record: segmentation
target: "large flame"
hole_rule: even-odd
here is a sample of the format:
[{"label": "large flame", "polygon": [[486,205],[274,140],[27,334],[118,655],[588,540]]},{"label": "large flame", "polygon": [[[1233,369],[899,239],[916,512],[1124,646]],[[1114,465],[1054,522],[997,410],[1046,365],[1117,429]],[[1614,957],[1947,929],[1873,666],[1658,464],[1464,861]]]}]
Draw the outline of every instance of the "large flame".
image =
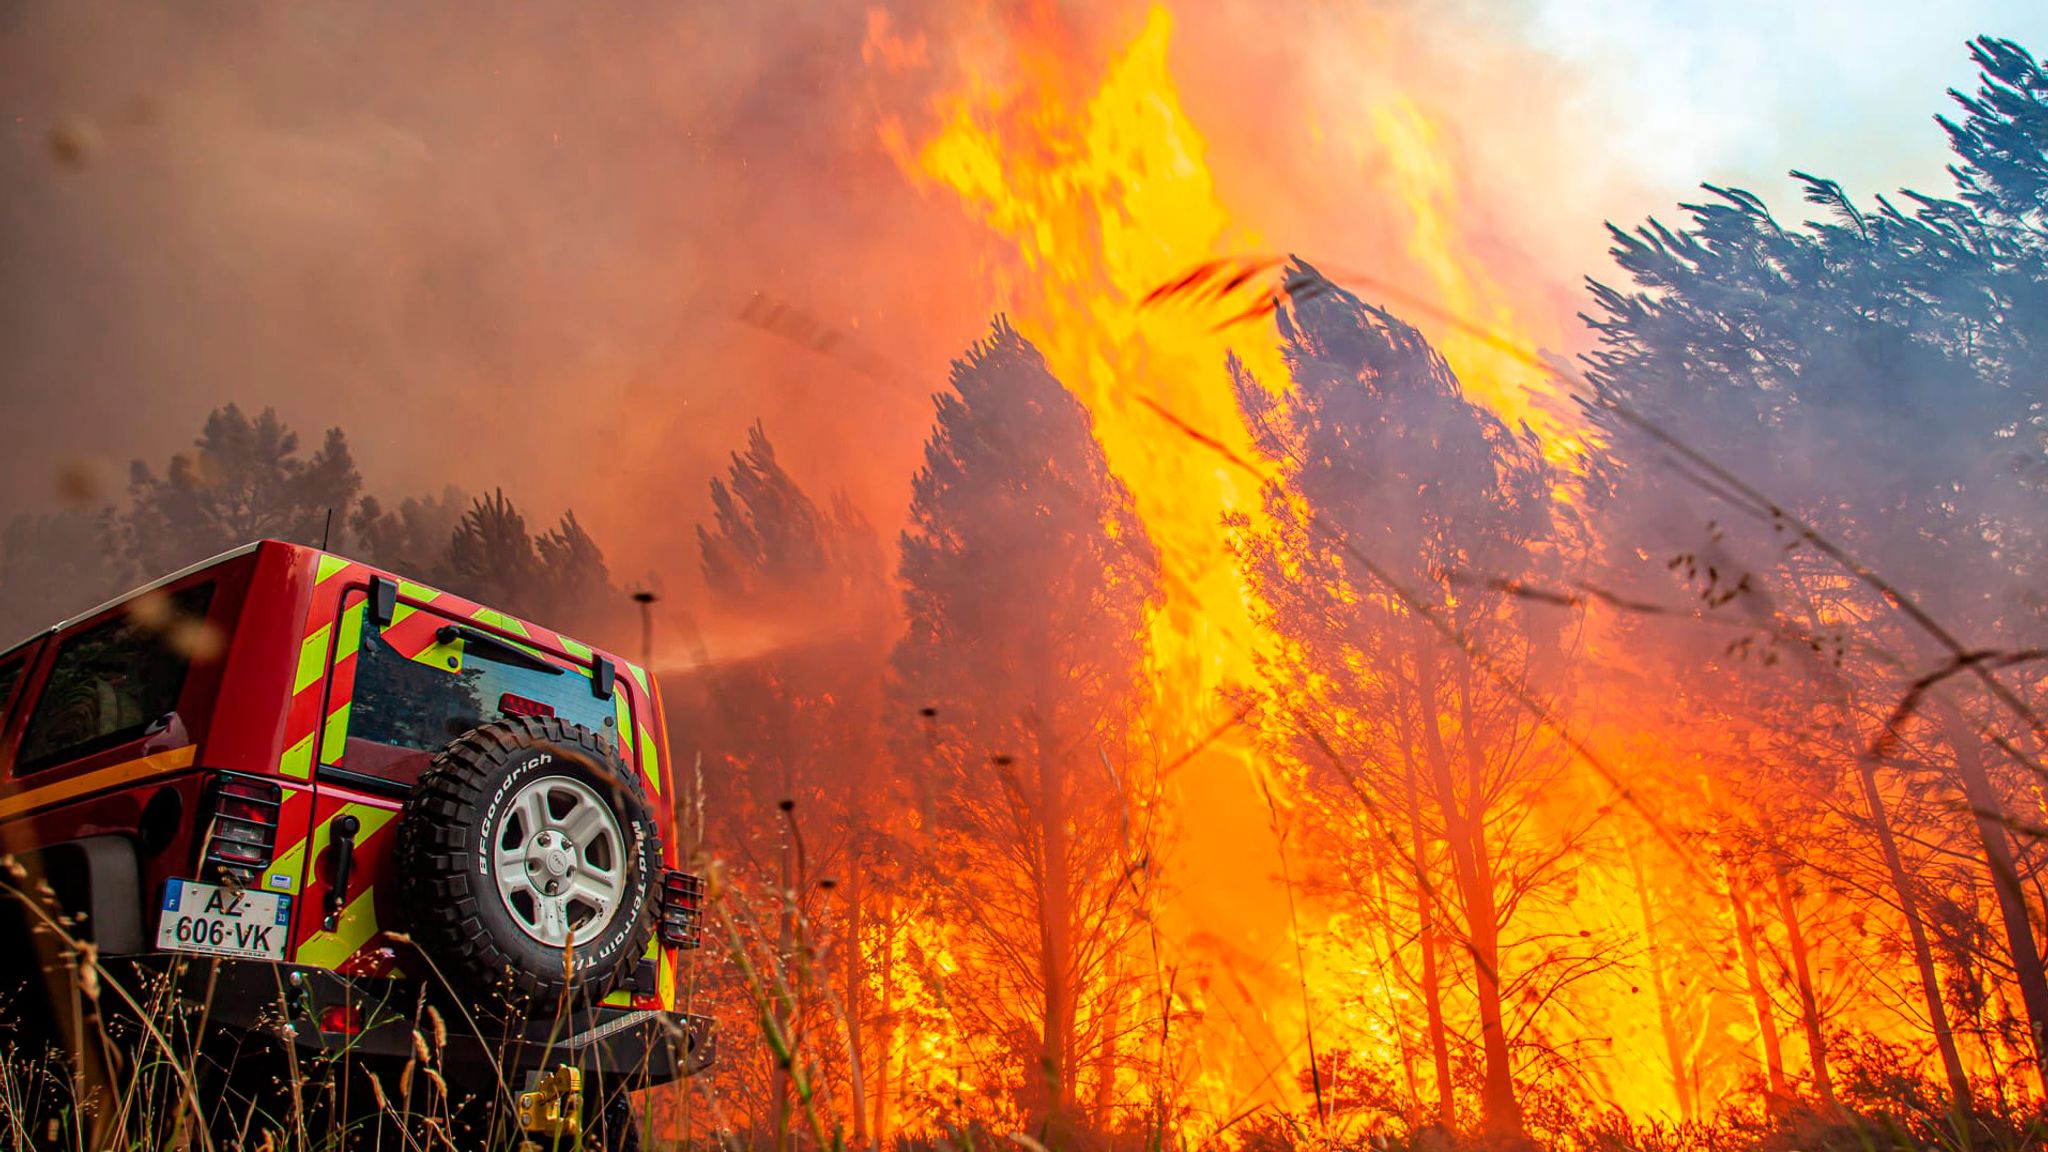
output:
[{"label": "large flame", "polygon": [[[1057,53],[1061,39],[1042,21],[1027,21],[1016,32],[1020,79],[1004,84],[978,76],[940,104],[940,127],[913,150],[897,127],[885,136],[910,174],[923,184],[949,190],[1006,245],[992,255],[987,269],[996,303],[1044,353],[1055,372],[1088,405],[1112,467],[1126,481],[1165,558],[1171,595],[1154,628],[1154,650],[1184,702],[1199,704],[1246,673],[1248,617],[1217,526],[1223,513],[1254,508],[1256,488],[1211,453],[1173,443],[1167,426],[1136,400],[1148,396],[1203,429],[1237,443],[1244,439],[1221,369],[1228,346],[1207,317],[1137,307],[1146,293],[1198,261],[1255,244],[1255,238],[1234,226],[1212,183],[1203,138],[1183,109],[1166,64],[1174,20],[1163,8],[1153,8],[1137,38],[1112,62],[1097,91],[1077,101],[1072,62]],[[1271,349],[1256,341],[1245,350],[1266,380],[1283,378]]]},{"label": "large flame", "polygon": [[[1150,291],[1206,260],[1261,251],[1255,220],[1225,204],[1209,166],[1210,146],[1186,110],[1169,61],[1176,20],[1164,6],[1151,7],[1138,33],[1098,71],[1088,69],[1057,19],[1038,6],[1013,23],[1005,59],[964,62],[965,79],[919,120],[889,117],[881,137],[906,175],[922,188],[951,198],[985,227],[991,240],[984,270],[992,299],[1043,352],[1057,375],[1088,406],[1112,468],[1125,480],[1165,562],[1166,601],[1151,623],[1158,716],[1170,749],[1194,744],[1220,720],[1223,688],[1250,682],[1256,641],[1247,594],[1226,551],[1225,514],[1260,517],[1257,482],[1138,402],[1144,396],[1245,458],[1253,457],[1223,365],[1232,352],[1269,388],[1288,384],[1269,322],[1217,332],[1215,314],[1140,305]],[[1388,1024],[1407,995],[1362,957],[1337,949],[1298,957],[1293,943],[1317,939],[1328,926],[1305,906],[1294,924],[1278,878],[1289,840],[1246,836],[1248,816],[1276,807],[1275,827],[1286,823],[1286,781],[1265,779],[1241,743],[1225,742],[1185,766],[1178,781],[1185,891],[1175,928],[1182,947],[1217,960],[1217,977],[1188,995],[1211,1029],[1194,1080],[1198,1109],[1223,1123],[1252,1098],[1299,1105],[1309,1017],[1333,1011],[1364,1059],[1396,1065],[1402,1040]],[[1369,276],[1437,343],[1474,398],[1539,431],[1554,458],[1572,445],[1545,405],[1546,384],[1524,359],[1503,348],[1556,344],[1557,329],[1486,273],[1485,243],[1465,231],[1466,198],[1441,125],[1419,101],[1395,93],[1366,108],[1350,141],[1362,201],[1406,242]],[[922,62],[879,14],[870,20],[869,59],[894,69]]]}]

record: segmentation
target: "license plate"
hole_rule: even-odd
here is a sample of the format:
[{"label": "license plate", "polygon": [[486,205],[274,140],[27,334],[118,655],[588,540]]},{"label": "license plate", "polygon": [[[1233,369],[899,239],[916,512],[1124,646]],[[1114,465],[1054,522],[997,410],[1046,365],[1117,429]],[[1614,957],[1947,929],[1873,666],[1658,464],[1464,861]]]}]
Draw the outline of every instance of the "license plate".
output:
[{"label": "license plate", "polygon": [[249,888],[234,890],[224,886],[171,878],[167,883],[156,944],[161,949],[279,961],[284,959],[288,939],[291,896]]}]

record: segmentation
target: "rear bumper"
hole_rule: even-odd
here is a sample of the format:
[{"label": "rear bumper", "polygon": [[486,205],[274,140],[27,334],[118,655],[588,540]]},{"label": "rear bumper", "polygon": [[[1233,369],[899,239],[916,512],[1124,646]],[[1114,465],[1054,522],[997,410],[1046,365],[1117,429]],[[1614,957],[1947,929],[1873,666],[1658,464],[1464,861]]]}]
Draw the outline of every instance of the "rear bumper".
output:
[{"label": "rear bumper", "polygon": [[[191,959],[155,956],[137,959],[138,965],[171,976],[184,1003],[204,1013],[209,1028],[242,1033],[257,1032],[289,1041],[305,1056],[326,1055],[401,1065],[416,1055],[415,1032],[443,1073],[466,1082],[502,1078],[516,1085],[513,1075],[571,1065],[603,1081],[634,1089],[667,1083],[707,1068],[715,1057],[714,1021],[703,1016],[605,1006],[552,1018],[509,1020],[476,1016],[449,998],[430,995],[414,981],[353,979],[327,970],[256,961]],[[430,1006],[441,1016],[442,1028],[433,1027]]]}]

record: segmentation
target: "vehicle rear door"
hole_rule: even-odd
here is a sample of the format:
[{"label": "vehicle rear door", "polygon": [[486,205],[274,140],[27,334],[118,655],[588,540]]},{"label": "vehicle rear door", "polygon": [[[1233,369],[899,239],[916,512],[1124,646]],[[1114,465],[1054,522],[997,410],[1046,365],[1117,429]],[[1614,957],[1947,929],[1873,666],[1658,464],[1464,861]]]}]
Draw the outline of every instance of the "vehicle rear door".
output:
[{"label": "vehicle rear door", "polygon": [[299,961],[358,975],[384,975],[398,967],[399,951],[378,938],[387,930],[398,820],[414,785],[442,748],[473,727],[514,715],[549,715],[590,729],[632,759],[632,711],[623,682],[606,698],[594,692],[589,650],[528,627],[511,617],[409,582],[365,583],[346,589],[338,613],[315,769],[316,807],[303,884],[306,911],[297,931]]}]

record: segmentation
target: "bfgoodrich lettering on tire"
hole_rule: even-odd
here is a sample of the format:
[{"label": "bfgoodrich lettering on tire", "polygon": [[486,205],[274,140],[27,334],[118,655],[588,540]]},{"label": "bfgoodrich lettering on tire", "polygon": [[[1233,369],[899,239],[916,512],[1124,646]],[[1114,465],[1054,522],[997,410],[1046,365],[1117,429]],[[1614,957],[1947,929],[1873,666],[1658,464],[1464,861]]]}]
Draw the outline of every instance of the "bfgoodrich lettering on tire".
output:
[{"label": "bfgoodrich lettering on tire", "polygon": [[611,993],[632,972],[655,932],[652,904],[662,856],[658,834],[639,781],[591,730],[551,718],[512,717],[471,730],[444,749],[418,783],[402,814],[396,847],[401,911],[413,938],[457,991],[479,996],[503,995],[515,1004],[553,1002],[592,1003]]}]

